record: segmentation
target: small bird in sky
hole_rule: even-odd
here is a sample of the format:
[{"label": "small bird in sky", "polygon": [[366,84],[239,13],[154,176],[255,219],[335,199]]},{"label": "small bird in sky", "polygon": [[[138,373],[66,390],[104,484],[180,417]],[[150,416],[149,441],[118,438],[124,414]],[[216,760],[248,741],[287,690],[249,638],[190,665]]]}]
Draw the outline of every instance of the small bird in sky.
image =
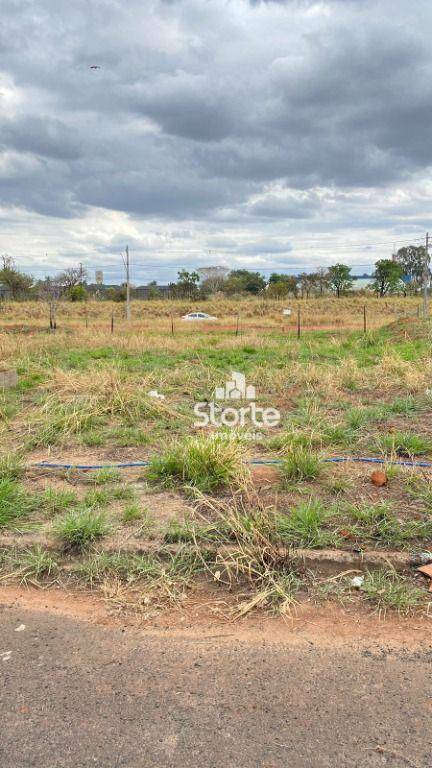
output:
[{"label": "small bird in sky", "polygon": [[89,69],[94,70],[98,70],[102,68],[98,65],[91,65],[90,64]]}]

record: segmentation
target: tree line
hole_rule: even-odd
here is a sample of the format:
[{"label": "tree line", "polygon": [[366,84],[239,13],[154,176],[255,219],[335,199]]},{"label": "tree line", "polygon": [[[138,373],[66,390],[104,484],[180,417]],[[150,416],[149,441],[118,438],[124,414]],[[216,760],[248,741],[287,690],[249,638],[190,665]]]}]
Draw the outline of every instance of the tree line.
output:
[{"label": "tree line", "polygon": [[[229,270],[223,267],[208,267],[190,271],[183,269],[179,271],[177,281],[168,285],[168,295],[172,298],[200,299],[219,293],[229,296],[241,294],[266,296],[270,298],[282,298],[291,296],[295,298],[306,298],[332,293],[338,297],[349,294],[353,290],[354,280],[351,267],[340,262],[326,268],[319,268],[313,273],[304,272],[296,276],[273,272],[267,280],[259,271],[243,269]],[[72,301],[85,301],[90,295],[87,280],[87,272],[82,266],[66,268],[55,277],[37,281],[31,276],[20,271],[9,256],[3,254],[0,271],[0,286],[5,286],[11,299],[38,298],[53,301],[63,298]],[[418,292],[422,284],[425,266],[429,262],[425,246],[410,245],[400,249],[392,259],[382,259],[377,261],[367,290],[381,297],[393,294],[405,295]],[[100,287],[99,297],[124,302],[127,288],[123,285],[106,288]],[[152,299],[162,298],[162,292],[154,280],[147,287],[147,298]]]}]

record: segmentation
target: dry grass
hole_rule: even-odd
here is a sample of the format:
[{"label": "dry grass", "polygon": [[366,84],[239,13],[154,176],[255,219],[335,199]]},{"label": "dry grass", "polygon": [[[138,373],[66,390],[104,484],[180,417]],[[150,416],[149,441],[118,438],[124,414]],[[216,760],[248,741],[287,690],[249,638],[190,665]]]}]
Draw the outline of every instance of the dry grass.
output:
[{"label": "dry grass", "polygon": [[[248,299],[200,303],[200,308],[217,315],[221,322],[206,326],[182,324],[179,317],[194,306],[186,302],[135,302],[131,327],[124,322],[122,306],[93,302],[83,305],[61,304],[56,334],[46,330],[46,308],[40,304],[1,305],[0,320],[0,362],[17,368],[21,379],[18,388],[0,392],[0,476],[3,480],[6,529],[14,530],[33,525],[50,536],[72,510],[73,534],[78,511],[92,505],[107,516],[107,540],[120,544],[133,538],[160,543],[182,541],[199,548],[202,570],[210,575],[204,549],[208,541],[231,539],[231,552],[210,567],[213,581],[241,593],[240,614],[260,605],[288,611],[297,595],[298,577],[278,561],[276,539],[319,547],[332,543],[345,548],[360,546],[430,549],[430,494],[421,475],[411,482],[407,471],[388,471],[389,484],[380,490],[370,485],[370,466],[320,464],[322,455],[384,455],[388,460],[403,454],[432,458],[432,399],[429,389],[432,378],[432,360],[429,325],[415,319],[418,299],[326,298],[299,302],[304,323],[323,330],[330,324],[336,332],[310,331],[297,340],[294,317],[286,324],[280,309],[297,302]],[[277,406],[283,419],[275,430],[248,430],[235,441],[220,445],[211,432],[193,427],[195,402],[211,400],[214,388],[223,384],[231,370],[242,371],[257,388],[259,405]],[[96,481],[89,497],[89,483],[73,473],[44,477],[23,471],[22,464],[37,459],[106,463],[154,457],[161,456],[152,477],[141,472],[130,498],[122,495],[118,476],[101,489]],[[250,498],[251,487],[246,458],[279,456],[284,471],[263,480],[253,479],[259,500]],[[351,325],[362,327],[363,303],[367,305],[370,333],[348,332]],[[19,527],[9,512],[18,502],[24,512]],[[196,525],[196,508],[185,510],[192,497],[198,500],[201,528]],[[235,336],[235,316],[240,310],[241,334]],[[148,396],[151,389],[164,393],[164,401]],[[171,336],[169,312],[175,315],[175,335]],[[379,502],[389,502],[391,513],[383,514]],[[112,309],[116,318],[114,335],[109,330]],[[109,568],[103,578],[118,578]],[[169,482],[170,494],[162,490]]]}]

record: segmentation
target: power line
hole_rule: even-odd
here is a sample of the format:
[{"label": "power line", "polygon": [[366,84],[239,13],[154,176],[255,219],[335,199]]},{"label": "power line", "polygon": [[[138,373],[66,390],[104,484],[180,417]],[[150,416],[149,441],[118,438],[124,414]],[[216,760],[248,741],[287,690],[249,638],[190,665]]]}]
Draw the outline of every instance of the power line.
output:
[{"label": "power line", "polygon": [[[344,249],[347,254],[353,249],[362,248],[370,248],[387,245],[396,245],[411,244],[424,241],[424,235],[415,235],[397,240],[393,239],[373,242],[364,241],[332,244],[320,238],[305,240],[295,240],[295,247],[287,247],[286,251],[281,251],[280,253],[291,253],[295,250],[296,252],[301,247],[305,248],[306,244],[321,243],[319,247],[313,246],[313,249],[322,252],[327,250],[332,253],[335,250]],[[274,255],[274,252],[263,250],[258,254],[250,254],[242,255],[241,246],[240,244],[240,250],[235,251],[221,247],[217,249],[219,254],[240,258],[252,258],[257,255],[268,256]],[[189,248],[183,249],[173,248],[166,252],[156,247],[152,251],[158,252],[164,257],[168,257],[172,254],[199,254],[203,255],[206,250],[205,248]],[[138,266],[144,266],[152,268],[169,268],[182,267],[184,264],[167,264],[143,262],[133,262]],[[99,263],[95,264],[87,264],[87,268],[104,269],[116,268],[116,264],[112,263],[103,265]],[[47,265],[41,266],[35,265],[31,268],[43,270],[49,268]],[[59,270],[66,268],[60,266]],[[321,254],[317,253],[317,257]]]},{"label": "power line", "polygon": [[[282,270],[295,270],[312,271],[317,268],[317,264],[294,263],[286,264],[279,262],[263,265],[252,262],[260,254],[250,254],[242,255],[241,251],[234,252],[222,248],[217,250],[221,257],[228,256],[232,258],[244,260],[235,264],[235,268],[241,268],[264,272]],[[324,242],[320,239],[314,240],[322,245],[317,248],[316,261],[323,258],[326,254],[341,248],[345,249],[345,254],[338,254],[338,258],[350,255],[350,251],[354,248],[373,248],[381,245],[412,244],[423,240],[424,236],[417,236],[405,239],[382,241],[373,243],[369,242],[342,244],[332,244]],[[204,260],[197,264],[188,264],[187,260],[180,262],[163,263],[133,262],[141,271],[156,270],[176,270],[184,268],[195,269],[203,264]],[[120,268],[116,262],[104,264],[97,263],[85,264],[86,269],[103,269],[113,273],[117,272]],[[162,257],[169,258],[171,254],[177,254],[184,253],[190,256],[197,254],[203,255],[203,249],[173,249],[168,252],[161,253]],[[34,264],[25,268],[32,272],[36,271],[44,273],[62,271],[65,267],[54,268],[50,265],[40,265]],[[372,254],[370,261],[361,263],[349,263],[352,269],[368,269],[373,266],[373,258]],[[267,253],[263,250],[261,254],[261,258],[274,256],[274,253]],[[128,281],[126,264],[122,253],[122,257],[126,270],[126,285]],[[287,248],[286,254],[292,254],[293,248]],[[250,266],[246,263],[248,256],[251,261]],[[313,243],[313,239],[305,242]]]}]

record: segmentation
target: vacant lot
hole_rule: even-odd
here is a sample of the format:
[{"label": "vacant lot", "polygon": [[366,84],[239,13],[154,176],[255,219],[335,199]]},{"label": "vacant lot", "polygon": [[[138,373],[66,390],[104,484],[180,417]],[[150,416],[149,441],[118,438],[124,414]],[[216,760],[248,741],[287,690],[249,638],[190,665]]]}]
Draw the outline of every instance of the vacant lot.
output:
[{"label": "vacant lot", "polygon": [[[257,608],[285,611],[300,600],[366,601],[374,610],[428,610],[427,582],[393,553],[414,554],[432,549],[432,475],[428,469],[393,463],[432,459],[431,326],[419,317],[419,299],[324,298],[307,301],[226,300],[199,304],[152,302],[134,304],[132,325],[125,324],[122,305],[103,303],[59,305],[56,332],[49,332],[47,306],[28,303],[2,306],[0,317],[0,366],[18,370],[18,386],[0,391],[0,519],[2,580],[102,590],[120,609],[127,605],[150,617],[173,601],[205,600],[218,611],[241,614]],[[195,426],[194,404],[213,402],[215,388],[224,386],[233,370],[246,375],[247,383],[256,387],[256,405],[279,410],[280,423],[267,428],[248,423],[237,429]],[[341,567],[323,575],[319,557],[315,569],[301,550],[342,552]],[[182,314],[197,308],[218,316],[218,321],[202,325],[181,322]],[[334,457],[379,457],[386,463],[379,467],[365,463],[328,463]],[[41,461],[69,465],[102,465],[100,470],[34,468]],[[371,472],[378,468],[383,470],[382,487],[371,483]],[[382,553],[380,568],[369,568],[370,553]],[[149,462],[147,466],[118,469],[103,465]],[[300,309],[301,337],[297,337],[297,310]],[[364,571],[357,589],[351,579]],[[293,308],[291,317],[281,315],[285,306]]]}]

